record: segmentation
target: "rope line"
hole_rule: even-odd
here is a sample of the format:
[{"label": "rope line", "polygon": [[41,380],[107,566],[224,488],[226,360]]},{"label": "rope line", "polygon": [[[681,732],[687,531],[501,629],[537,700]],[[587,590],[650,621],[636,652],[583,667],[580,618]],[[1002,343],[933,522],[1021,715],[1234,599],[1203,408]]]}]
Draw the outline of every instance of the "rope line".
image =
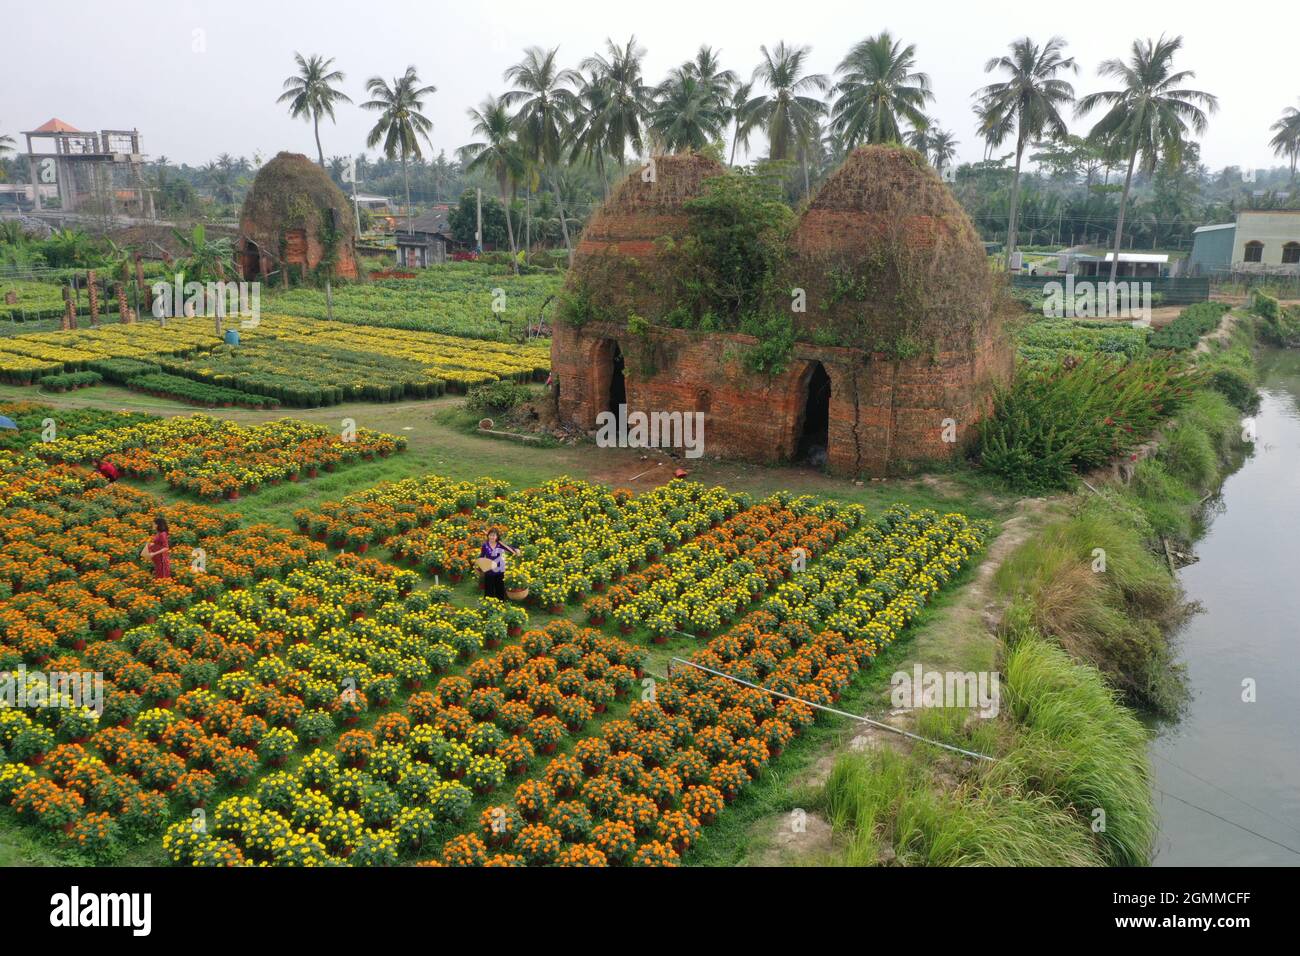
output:
[{"label": "rope line", "polygon": [[752,683],[736,676],[727,674],[685,659],[674,657],[670,659],[669,675],[671,678],[671,663],[680,663],[790,701],[798,702],[810,707],[871,725],[877,728],[945,749],[972,758],[993,762],[997,762],[997,758],[944,743],[865,717],[819,704]]}]

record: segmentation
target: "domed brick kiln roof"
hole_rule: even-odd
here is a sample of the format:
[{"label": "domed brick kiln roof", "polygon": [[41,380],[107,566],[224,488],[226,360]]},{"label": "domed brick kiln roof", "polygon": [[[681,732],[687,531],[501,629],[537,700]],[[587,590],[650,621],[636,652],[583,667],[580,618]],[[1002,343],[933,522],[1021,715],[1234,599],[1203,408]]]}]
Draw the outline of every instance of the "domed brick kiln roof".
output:
[{"label": "domed brick kiln roof", "polygon": [[695,153],[654,156],[653,165],[632,172],[613,192],[588,223],[575,252],[570,287],[587,291],[595,301],[595,308],[621,322],[631,313],[652,314],[657,313],[665,286],[658,242],[661,238],[682,238],[690,224],[682,204],[702,193],[704,181],[725,171],[715,160]]},{"label": "domed brick kiln roof", "polygon": [[816,340],[830,334],[838,344],[907,355],[967,343],[973,331],[989,320],[994,288],[986,254],[975,229],[950,189],[916,151],[896,146],[866,146],[855,149],[815,195],[792,233],[791,285],[807,289],[808,309],[799,319],[802,339]]},{"label": "domed brick kiln roof", "polygon": [[343,274],[355,273],[354,247],[355,235],[354,215],[347,199],[322,167],[301,154],[281,152],[259,170],[243,204],[240,220],[241,237],[255,242],[262,251],[278,259],[281,255],[285,236],[300,229],[309,247],[319,251],[326,235],[330,209],[334,211],[334,227],[339,258],[338,271]]}]

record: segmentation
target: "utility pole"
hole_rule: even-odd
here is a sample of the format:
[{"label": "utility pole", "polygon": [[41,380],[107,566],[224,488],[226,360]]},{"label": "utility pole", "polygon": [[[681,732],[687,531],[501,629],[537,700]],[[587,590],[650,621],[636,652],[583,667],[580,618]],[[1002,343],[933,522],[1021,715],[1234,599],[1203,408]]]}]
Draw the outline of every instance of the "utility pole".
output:
[{"label": "utility pole", "polygon": [[359,205],[357,196],[356,169],[356,162],[355,157],[349,157],[349,166],[345,168],[345,173],[347,177],[351,182],[354,207],[356,234],[359,237],[361,233],[361,226],[359,214]]},{"label": "utility pole", "polygon": [[527,265],[530,259],[531,237],[531,199],[532,185],[530,180],[526,194],[526,211],[525,234],[525,264]]},{"label": "utility pole", "polygon": [[481,257],[483,250],[482,217],[481,186],[476,189],[476,236],[477,252]]}]

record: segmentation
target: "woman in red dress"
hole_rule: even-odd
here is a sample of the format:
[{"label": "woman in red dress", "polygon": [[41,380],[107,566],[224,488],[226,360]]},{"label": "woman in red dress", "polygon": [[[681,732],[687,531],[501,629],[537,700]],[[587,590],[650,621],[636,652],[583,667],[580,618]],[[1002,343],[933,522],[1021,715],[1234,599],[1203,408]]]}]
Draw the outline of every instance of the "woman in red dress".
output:
[{"label": "woman in red dress", "polygon": [[153,561],[155,578],[171,578],[170,557],[170,549],[168,535],[168,525],[165,518],[160,515],[155,518],[156,534],[145,547],[144,554]]}]

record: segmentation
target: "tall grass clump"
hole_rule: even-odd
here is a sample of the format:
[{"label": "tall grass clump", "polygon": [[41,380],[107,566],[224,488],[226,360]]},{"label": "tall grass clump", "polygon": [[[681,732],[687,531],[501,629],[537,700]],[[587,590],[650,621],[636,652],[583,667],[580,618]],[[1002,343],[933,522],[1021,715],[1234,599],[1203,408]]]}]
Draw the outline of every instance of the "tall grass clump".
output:
[{"label": "tall grass clump", "polygon": [[1142,865],[1148,862],[1157,829],[1145,728],[1123,705],[1096,670],[1072,660],[1064,651],[1027,630],[1019,632],[1005,659],[1002,703],[1021,727],[1016,746],[1005,756],[1005,765],[1023,777],[1034,790],[1054,797],[1094,824],[1108,862],[1114,865]]},{"label": "tall grass clump", "polygon": [[1169,648],[1166,632],[1182,621],[1186,612],[1179,588],[1163,564],[1147,546],[1154,533],[1143,509],[1126,493],[1109,489],[1104,495],[1074,500],[1072,514],[1054,523],[1012,553],[994,575],[997,588],[1035,630],[1063,646],[1069,654],[1095,667],[1134,704],[1165,714],[1176,713],[1185,698],[1183,676]]},{"label": "tall grass clump", "polygon": [[1002,781],[995,785],[978,777],[951,790],[926,764],[885,748],[868,752],[844,754],[837,759],[825,789],[826,812],[834,830],[848,838],[841,862],[849,866],[877,865],[885,848],[893,849],[898,864],[926,866],[1083,866],[1104,864],[1104,858],[1077,815],[1059,806],[1052,798]]},{"label": "tall grass clump", "polygon": [[1240,446],[1241,415],[1227,397],[1217,391],[1203,388],[1192,396],[1162,440],[1158,458],[1169,475],[1194,491],[1204,493],[1216,485],[1224,465],[1231,461]]}]

